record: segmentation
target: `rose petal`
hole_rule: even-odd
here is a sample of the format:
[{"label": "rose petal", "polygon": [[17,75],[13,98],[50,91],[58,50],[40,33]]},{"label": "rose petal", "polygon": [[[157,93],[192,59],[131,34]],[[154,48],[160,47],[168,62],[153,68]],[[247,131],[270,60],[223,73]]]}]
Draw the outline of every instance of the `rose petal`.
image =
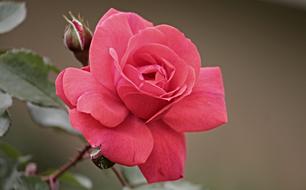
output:
[{"label": "rose petal", "polygon": [[[132,81],[124,77],[126,75],[122,74],[123,78],[117,83],[117,90],[118,94],[129,110],[139,117],[150,121],[157,117],[169,108],[168,105],[176,102],[177,100],[173,98],[182,98],[190,93],[195,81],[194,72],[193,68],[183,63],[181,59],[176,56],[175,52],[166,47],[162,45],[156,44],[150,44],[152,45],[147,45],[140,48],[135,52],[136,55],[139,51],[141,54],[150,53],[151,55],[163,57],[174,64],[177,69],[175,74],[170,82],[171,88],[175,88],[168,93],[160,94],[156,94],[148,93],[148,90],[145,91],[138,87],[136,81],[136,84]],[[178,97],[174,94],[170,98],[169,96],[172,92],[172,91],[177,93]],[[138,78],[136,74],[133,74],[134,78]],[[128,67],[129,63],[124,67]],[[176,86],[176,88],[173,87]],[[129,92],[129,94],[126,93]]]},{"label": "rose petal", "polygon": [[137,14],[131,12],[129,13],[130,15],[128,19],[131,30],[133,34],[134,35],[141,31],[142,30],[148,27],[152,27],[153,25],[152,23],[146,20]]},{"label": "rose petal", "polygon": [[98,26],[102,24],[102,22],[103,22],[111,16],[118,13],[123,13],[113,8],[110,8],[102,17],[99,21],[97,25]]},{"label": "rose petal", "polygon": [[133,66],[129,64],[125,66],[123,71],[126,77],[134,83],[136,88],[142,83],[143,79],[143,77],[142,77],[140,72]]},{"label": "rose petal", "polygon": [[224,89],[223,85],[221,72],[219,67],[212,67],[208,68],[201,68],[200,72],[199,79],[191,94],[175,104],[174,103],[167,113],[163,116],[163,120],[170,126],[177,131],[181,132],[204,131],[212,129],[217,127],[227,122],[227,115],[225,102],[224,97]]},{"label": "rose petal", "polygon": [[157,112],[159,110],[169,103],[168,101],[151,96],[143,93],[139,91],[129,82],[123,78],[118,81],[117,88],[118,95],[119,95],[121,99],[129,110],[138,117],[143,119],[147,119]]},{"label": "rose petal", "polygon": [[147,94],[154,96],[161,96],[166,93],[163,89],[156,85],[144,80],[142,75],[134,66],[130,65],[126,65],[124,69],[124,73],[129,80],[132,81],[133,84],[135,84],[135,88]]},{"label": "rose petal", "polygon": [[95,80],[91,73],[80,69],[74,68],[66,68],[62,77],[63,85],[63,89],[64,93],[71,104],[71,105],[76,106],[77,100],[83,93],[93,91],[104,91],[104,89],[102,85]]},{"label": "rose petal", "polygon": [[[140,47],[142,47],[142,46],[154,43],[155,44],[164,44],[165,42],[165,36],[158,30],[153,27],[149,27],[145,29],[138,32],[137,34],[130,38],[128,44],[127,49],[124,55],[122,62],[124,62],[123,64],[126,62],[130,55]],[[133,63],[134,62],[130,63],[133,64]]]},{"label": "rose petal", "polygon": [[117,127],[113,128],[109,128],[105,127],[93,118],[90,115],[78,112],[75,108],[69,111],[70,119],[73,127],[81,132],[90,144],[91,146],[96,147],[100,147],[103,155],[107,158],[116,163],[125,165],[130,166],[138,165],[144,163],[147,159],[151,152],[153,147],[153,139],[150,131],[146,125],[142,121],[131,115],[122,123]]},{"label": "rose petal", "polygon": [[131,53],[129,58],[126,63],[127,64],[132,64],[137,65],[139,59],[140,59],[138,55],[140,55],[149,54],[157,59],[165,59],[160,61],[160,62],[164,62],[164,60],[173,65],[175,72],[172,78],[169,82],[168,92],[169,91],[170,91],[182,86],[183,86],[189,73],[189,67],[192,68],[183,61],[173,50],[169,49],[169,47],[159,44],[148,44],[150,45],[145,45],[138,48],[134,53],[134,54]]},{"label": "rose petal", "polygon": [[140,30],[153,25],[151,23],[143,19],[135,13],[118,13],[110,16],[106,19],[102,19],[97,26],[91,43],[89,55],[91,71],[97,80],[106,87],[114,91],[114,69],[114,61],[112,57],[109,52],[111,47],[117,52],[118,60],[120,61],[126,49],[129,38]]},{"label": "rose petal", "polygon": [[105,126],[110,127],[115,127],[121,123],[126,117],[128,115],[128,111],[121,101],[118,99],[112,94],[106,91],[104,92],[98,92],[100,93],[94,92],[84,93],[83,95],[79,97],[77,104],[77,110],[81,112],[88,113],[102,124]]},{"label": "rose petal", "polygon": [[[153,51],[156,52],[154,56],[160,59],[163,58],[170,63],[175,65],[175,69],[180,69],[180,71],[175,71],[178,73],[186,72],[186,65],[193,67],[196,78],[197,79],[199,71],[201,64],[201,59],[198,51],[195,45],[191,41],[190,39],[186,38],[182,32],[175,28],[167,25],[159,25],[154,27],[149,27],[141,31],[132,37],[129,42],[126,52],[122,60],[121,65],[130,64],[139,64],[135,57],[139,54],[143,55],[145,53],[141,53],[137,50],[146,46]],[[181,79],[183,74],[178,74],[174,81],[180,80],[185,81],[185,78]],[[176,59],[175,56],[184,61],[173,61]],[[174,90],[176,84],[172,84]],[[147,53],[153,55],[149,50]],[[160,48],[163,46],[168,48]],[[178,64],[179,63],[184,63],[182,64]],[[154,48],[151,46],[155,46]]]},{"label": "rose petal", "polygon": [[85,71],[90,72],[90,68],[88,64],[87,66],[82,67],[81,69]]},{"label": "rose petal", "polygon": [[177,29],[171,26],[167,25],[160,25],[155,27],[157,29],[163,33],[167,38],[167,46],[171,49],[175,51],[177,55],[179,55],[183,60],[184,58],[185,62],[193,67],[195,71],[196,77],[197,79],[201,65],[201,58],[196,46],[194,45],[190,39],[186,38],[186,36],[181,32]]},{"label": "rose petal", "polygon": [[159,182],[163,181],[176,180],[182,178],[184,174],[184,167],[186,156],[185,138],[183,134],[175,131],[168,126],[160,120],[149,124],[149,127],[152,133],[154,141],[154,146],[151,154],[145,163],[140,165],[139,167],[141,171],[149,183]]},{"label": "rose petal", "polygon": [[[190,67],[188,67],[189,73],[186,79],[186,84],[182,87],[177,90],[172,91],[172,92],[176,93],[172,95],[171,98],[163,97],[163,99],[168,100],[174,99],[172,101],[157,112],[149,118],[146,122],[147,123],[148,123],[157,118],[163,116],[161,115],[174,105],[178,103],[180,101],[185,97],[189,95],[191,92],[196,80],[195,78],[195,74],[193,69],[190,69]],[[170,91],[169,96],[171,93]],[[164,94],[167,95],[169,94]]]},{"label": "rose petal", "polygon": [[69,102],[69,101],[66,96],[64,92],[63,85],[63,76],[65,72],[65,70],[61,71],[63,72],[59,72],[61,73],[57,76],[55,84],[56,86],[56,95],[61,98],[66,105],[71,108],[74,106]]}]

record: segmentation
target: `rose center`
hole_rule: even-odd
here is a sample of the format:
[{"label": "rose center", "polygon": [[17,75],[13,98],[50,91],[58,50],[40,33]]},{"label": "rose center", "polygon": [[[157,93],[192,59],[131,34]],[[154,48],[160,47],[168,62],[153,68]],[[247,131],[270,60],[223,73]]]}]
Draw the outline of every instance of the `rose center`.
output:
[{"label": "rose center", "polygon": [[156,76],[156,72],[152,72],[148,73],[142,73],[142,75],[145,81],[146,80],[155,80]]},{"label": "rose center", "polygon": [[163,67],[157,64],[153,64],[151,65],[147,65],[140,67],[138,67],[138,70],[142,77],[142,80],[144,80],[151,83],[152,84],[156,85],[162,88],[164,88],[168,77],[167,74],[167,73]]}]

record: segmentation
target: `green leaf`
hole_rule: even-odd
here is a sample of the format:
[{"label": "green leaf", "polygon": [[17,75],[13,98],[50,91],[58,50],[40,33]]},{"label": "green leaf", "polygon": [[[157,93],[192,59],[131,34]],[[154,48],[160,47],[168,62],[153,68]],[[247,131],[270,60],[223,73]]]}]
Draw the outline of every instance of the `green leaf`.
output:
[{"label": "green leaf", "polygon": [[53,67],[46,58],[42,57],[35,53],[28,50],[22,50],[11,50],[4,53],[0,55],[0,88],[4,90],[9,94],[20,99],[32,102],[40,105],[49,106],[54,106],[58,107],[63,105],[58,98],[55,93],[55,88],[54,84],[48,80],[48,76],[51,71],[58,70]]},{"label": "green leaf", "polygon": [[3,187],[7,182],[10,178],[15,176],[14,171],[17,170],[18,156],[20,155],[14,150],[16,149],[12,149],[9,145],[1,143],[0,152],[0,187]]},{"label": "green leaf", "polygon": [[49,190],[49,188],[48,184],[41,180],[41,178],[33,176],[25,177],[27,176],[20,176],[22,177],[18,178],[13,186],[14,188],[14,190]]},{"label": "green leaf", "polygon": [[8,2],[3,1],[5,2],[0,2],[0,34],[3,33],[11,31],[13,29],[21,23],[25,19],[26,15],[26,10],[25,3],[19,2],[6,1]]},{"label": "green leaf", "polygon": [[21,158],[21,153],[17,149],[10,145],[6,143],[2,142],[0,142],[0,157],[2,156],[9,157],[9,158],[17,161],[20,156]]},{"label": "green leaf", "polygon": [[0,137],[4,136],[8,130],[11,124],[11,122],[8,112],[5,111],[5,112],[0,115]]},{"label": "green leaf", "polygon": [[[135,188],[132,189],[136,190],[200,190],[202,189],[201,186],[193,184],[189,182],[182,180],[180,181],[170,182],[158,183],[151,185],[145,185]],[[129,189],[124,189],[127,190]]]},{"label": "green leaf", "polygon": [[37,177],[28,177],[24,176],[24,173],[19,171],[20,166],[24,165],[29,161],[30,157],[28,156],[22,156],[20,152],[16,149],[10,145],[5,143],[0,142],[0,189],[3,190],[49,190],[48,185],[39,178]]},{"label": "green leaf", "polygon": [[73,129],[70,124],[68,114],[67,112],[61,109],[57,108],[48,107],[44,107],[28,102],[27,107],[30,113],[32,120],[38,124],[44,127],[49,127],[54,128],[54,127],[76,135],[80,134],[80,133]]},{"label": "green leaf", "polygon": [[16,172],[15,171],[14,176],[11,177],[10,181],[7,181],[7,182],[3,187],[4,190],[49,190],[49,187],[47,183],[43,181],[42,180],[40,177],[34,176],[22,176],[24,175],[20,172]]},{"label": "green leaf", "polygon": [[18,168],[20,168],[24,166],[31,160],[31,156],[29,155],[22,155],[17,149],[10,145],[6,143],[0,142],[0,158],[6,158],[11,160],[14,161],[15,164],[14,165]]},{"label": "green leaf", "polygon": [[168,190],[200,190],[202,189],[200,185],[193,184],[189,182],[185,181],[177,181],[175,182],[166,182],[164,183],[164,187]]},{"label": "green leaf", "polygon": [[9,95],[5,93],[3,93],[0,89],[0,137],[4,136],[5,134],[8,130],[10,126],[11,121],[8,113],[6,110],[12,105],[12,97]]},{"label": "green leaf", "polygon": [[59,179],[60,183],[60,187],[66,190],[68,189],[79,190],[88,189],[92,189],[93,185],[91,180],[87,177],[79,174],[75,174],[70,172],[65,172]]},{"label": "green leaf", "polygon": [[121,166],[120,168],[123,176],[129,184],[134,185],[144,184],[148,182],[146,180],[140,171],[138,167],[131,167]]},{"label": "green leaf", "polygon": [[24,165],[29,161],[30,157],[28,156],[22,156],[20,152],[9,144],[3,143],[1,141],[0,146],[0,189],[3,190],[47,190],[49,189],[47,184],[37,177],[28,177],[24,176],[24,173],[19,171],[20,166]]},{"label": "green leaf", "polygon": [[17,178],[19,177],[19,173],[17,170],[19,156],[21,155],[16,149],[9,145],[5,143],[0,143],[0,189],[7,190],[13,189],[11,188],[10,188],[14,183]]},{"label": "green leaf", "polygon": [[5,93],[0,91],[0,115],[4,113],[12,104],[13,100],[12,102],[12,97],[9,95]]}]

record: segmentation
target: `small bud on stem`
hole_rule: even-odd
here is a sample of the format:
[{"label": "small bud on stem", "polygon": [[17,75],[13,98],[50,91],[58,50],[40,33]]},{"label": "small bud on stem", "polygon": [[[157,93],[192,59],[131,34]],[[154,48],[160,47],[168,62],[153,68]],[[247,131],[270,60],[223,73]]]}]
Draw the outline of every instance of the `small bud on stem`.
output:
[{"label": "small bud on stem", "polygon": [[32,163],[28,163],[26,166],[25,171],[25,175],[28,176],[35,176],[37,173],[37,167],[36,163],[30,162]]},{"label": "small bud on stem", "polygon": [[89,49],[92,38],[92,33],[88,26],[80,16],[79,15],[77,19],[71,12],[69,12],[71,19],[70,19],[65,16],[64,17],[68,24],[65,29],[64,36],[64,44],[67,48],[73,52],[75,56],[84,66],[88,65],[88,63]]}]

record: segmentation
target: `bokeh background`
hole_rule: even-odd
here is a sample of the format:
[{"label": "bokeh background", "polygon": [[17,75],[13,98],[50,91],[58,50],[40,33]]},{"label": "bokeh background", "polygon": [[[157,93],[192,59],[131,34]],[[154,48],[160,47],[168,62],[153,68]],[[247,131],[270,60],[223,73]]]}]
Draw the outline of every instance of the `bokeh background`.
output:
[{"label": "bokeh background", "polygon": [[[183,31],[198,47],[201,54],[204,66],[221,66],[223,71],[229,117],[229,124],[207,133],[188,134],[188,158],[186,168],[186,178],[192,182],[201,184],[211,190],[306,190],[306,184],[306,31],[306,2],[302,0],[291,1],[279,0],[262,1],[248,0],[204,0],[200,1],[158,0],[151,1],[147,0],[129,1],[118,0],[114,1],[98,0],[69,0],[65,1],[27,0],[28,15],[25,22],[16,29],[9,33],[0,36],[0,48],[15,47],[23,47],[32,49],[50,58],[58,67],[79,66],[71,53],[65,49],[62,43],[62,39],[65,22],[62,15],[71,11],[75,14],[79,13],[87,19],[93,29],[99,18],[111,7],[126,11],[135,11],[156,24],[165,23],[173,25]],[[15,99],[15,106],[10,110],[13,118],[13,124],[7,136],[3,140],[14,145],[26,153],[31,153],[39,164],[40,169],[53,168],[67,161],[77,148],[84,144],[79,139],[68,135],[41,128],[32,123],[24,105]],[[111,172],[99,170],[89,162],[84,162],[73,170],[84,173],[92,178],[96,189],[120,189],[119,185]]]}]

